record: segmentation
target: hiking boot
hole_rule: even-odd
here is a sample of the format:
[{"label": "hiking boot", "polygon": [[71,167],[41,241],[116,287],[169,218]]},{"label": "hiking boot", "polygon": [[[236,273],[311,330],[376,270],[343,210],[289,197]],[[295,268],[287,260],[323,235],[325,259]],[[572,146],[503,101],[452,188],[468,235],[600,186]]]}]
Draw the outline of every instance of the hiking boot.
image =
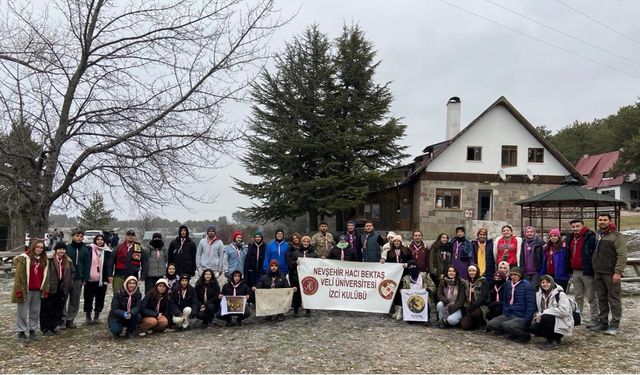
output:
[{"label": "hiking boot", "polygon": [[36,334],[35,330],[30,330],[29,333],[29,339],[35,341],[39,340],[38,336]]},{"label": "hiking boot", "polygon": [[559,342],[553,341],[548,341],[538,346],[543,350],[554,350],[558,349],[560,345]]},{"label": "hiking boot", "polygon": [[284,319],[285,319],[283,314],[278,314],[276,318],[277,321],[280,322],[284,321]]},{"label": "hiking boot", "polygon": [[596,332],[600,331],[604,331],[608,330],[609,327],[608,324],[601,322],[600,321],[597,325],[591,328],[591,331]]},{"label": "hiking boot", "polygon": [[589,329],[591,329],[598,326],[599,325],[599,321],[595,320],[596,321],[592,321],[587,324],[586,323],[586,328]]},{"label": "hiking boot", "polygon": [[43,332],[43,336],[55,336],[56,334],[55,332],[50,330],[47,330]]},{"label": "hiking boot", "polygon": [[73,320],[67,320],[65,326],[70,329],[75,329],[78,327],[74,324]]},{"label": "hiking boot", "polygon": [[309,318],[311,315],[311,310],[307,309],[306,309],[304,317],[307,318]]},{"label": "hiking boot", "polygon": [[18,335],[18,340],[25,343],[29,342],[29,338],[26,336],[25,332],[19,332]]},{"label": "hiking boot", "polygon": [[242,321],[243,320],[239,319],[236,321],[236,325],[238,326],[242,326]]},{"label": "hiking boot", "polygon": [[610,326],[604,333],[608,335],[614,336],[621,332],[619,328],[614,326]]},{"label": "hiking boot", "polygon": [[86,318],[85,318],[87,326],[88,325],[94,325],[93,318],[92,320],[91,313],[89,312],[86,313]]},{"label": "hiking boot", "polygon": [[531,340],[531,335],[529,334],[524,334],[526,335],[518,336],[517,336],[513,339],[515,342],[525,344],[530,342]]},{"label": "hiking boot", "polygon": [[93,324],[96,325],[100,324],[100,320],[99,319],[100,313],[98,312],[94,312]]},{"label": "hiking boot", "polygon": [[293,316],[294,318],[298,318],[299,316],[299,312],[296,308],[296,310],[294,310]]}]

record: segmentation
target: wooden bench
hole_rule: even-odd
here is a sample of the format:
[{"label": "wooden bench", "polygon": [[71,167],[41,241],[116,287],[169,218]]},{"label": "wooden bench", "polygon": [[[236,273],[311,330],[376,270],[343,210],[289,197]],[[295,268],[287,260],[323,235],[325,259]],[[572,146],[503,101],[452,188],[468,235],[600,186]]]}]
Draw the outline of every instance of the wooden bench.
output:
[{"label": "wooden bench", "polygon": [[636,275],[628,277],[623,275],[621,281],[626,282],[640,282],[640,258],[628,258],[627,260],[627,264],[628,266],[632,266],[634,270]]}]

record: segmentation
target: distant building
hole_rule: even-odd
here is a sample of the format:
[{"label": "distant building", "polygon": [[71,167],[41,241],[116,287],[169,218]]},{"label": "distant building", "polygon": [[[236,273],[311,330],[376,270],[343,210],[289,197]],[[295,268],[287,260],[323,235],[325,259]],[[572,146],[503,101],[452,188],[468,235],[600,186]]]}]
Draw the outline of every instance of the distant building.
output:
[{"label": "distant building", "polygon": [[594,155],[585,154],[576,164],[576,168],[579,172],[587,181],[586,187],[602,194],[609,195],[627,203],[627,207],[633,209],[640,207],[640,181],[635,174],[623,174],[616,176],[610,175],[610,170],[617,161],[620,155],[620,151],[615,151]]},{"label": "distant building", "polygon": [[581,175],[513,106],[505,97],[500,97],[460,132],[460,98],[454,97],[447,102],[447,140],[427,146],[414,162],[401,168],[400,177],[393,187],[369,195],[367,203],[358,209],[358,217],[371,219],[378,230],[392,230],[409,231],[415,228],[421,229],[427,238],[435,238],[439,232],[451,233],[456,225],[469,225],[468,234],[480,227],[488,227],[492,238],[504,223],[513,224],[516,231],[520,231],[520,210],[513,202],[542,193],[558,186],[570,175],[583,184],[587,183]]}]

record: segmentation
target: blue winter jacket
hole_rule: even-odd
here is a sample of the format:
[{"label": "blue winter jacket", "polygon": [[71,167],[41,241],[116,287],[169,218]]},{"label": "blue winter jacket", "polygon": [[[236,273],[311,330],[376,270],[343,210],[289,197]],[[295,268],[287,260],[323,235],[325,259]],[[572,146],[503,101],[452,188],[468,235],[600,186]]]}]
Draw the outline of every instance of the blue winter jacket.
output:
[{"label": "blue winter jacket", "polygon": [[[269,264],[272,259],[276,259],[279,264],[279,271],[286,275],[288,271],[288,267],[286,259],[286,254],[289,248],[288,244],[285,240],[281,241],[279,246],[276,240],[272,240],[267,246],[263,265],[263,269],[264,273],[269,273]],[[278,246],[280,250],[278,252]]]},{"label": "blue winter jacket", "polygon": [[536,310],[536,304],[535,291],[532,285],[527,280],[523,279],[515,286],[515,291],[513,300],[513,304],[510,303],[511,299],[512,287],[511,281],[507,280],[504,285],[503,290],[503,296],[502,300],[503,306],[503,315],[510,317],[516,317],[523,318],[525,322],[530,323]]},{"label": "blue winter jacket", "polygon": [[[570,279],[571,272],[570,269],[570,262],[569,251],[565,243],[563,241],[561,248],[553,252],[553,258],[554,274],[550,275],[556,280],[566,281]],[[547,274],[546,270],[547,254],[547,244],[543,249],[542,260],[539,275]]]}]

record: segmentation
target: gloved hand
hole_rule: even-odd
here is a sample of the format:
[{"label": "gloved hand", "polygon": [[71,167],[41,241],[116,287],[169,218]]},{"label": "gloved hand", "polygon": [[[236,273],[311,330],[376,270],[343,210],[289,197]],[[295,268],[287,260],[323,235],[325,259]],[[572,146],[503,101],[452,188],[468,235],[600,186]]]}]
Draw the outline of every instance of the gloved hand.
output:
[{"label": "gloved hand", "polygon": [[128,312],[123,312],[123,314],[122,315],[124,319],[129,320],[131,318],[131,314]]}]

